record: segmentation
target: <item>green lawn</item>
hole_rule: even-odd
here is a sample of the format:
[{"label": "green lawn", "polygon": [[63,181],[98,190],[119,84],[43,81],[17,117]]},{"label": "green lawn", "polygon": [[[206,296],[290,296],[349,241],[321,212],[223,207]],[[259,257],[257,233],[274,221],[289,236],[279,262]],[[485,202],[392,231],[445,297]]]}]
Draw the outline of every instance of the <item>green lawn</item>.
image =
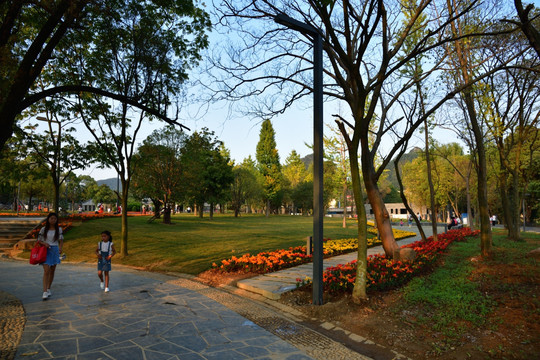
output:
[{"label": "green lawn", "polygon": [[[528,284],[528,280],[521,284],[522,279],[515,277],[510,284],[504,283],[509,279],[504,279],[494,270],[493,274],[483,273],[475,278],[472,274],[478,266],[468,259],[480,258],[480,236],[463,242],[453,242],[444,258],[444,263],[427,276],[414,278],[408,285],[403,288],[404,300],[399,307],[399,313],[409,313],[407,320],[423,324],[429,324],[434,330],[454,339],[460,335],[470,327],[483,327],[490,317],[486,316],[497,306],[497,302],[488,294],[487,289],[492,287],[501,292],[515,291],[514,297],[525,296],[535,297],[535,292],[535,287]],[[540,242],[540,235],[533,233],[520,233],[525,241],[514,242],[507,239],[506,232],[496,229],[493,233],[493,248],[492,255],[487,259],[483,260],[488,266],[513,269],[520,268],[532,279],[537,278],[539,272],[536,259],[525,254],[537,248]],[[538,305],[538,301],[534,298],[533,302]]]},{"label": "green lawn", "polygon": [[[197,274],[210,268],[212,264],[234,256],[240,256],[246,253],[256,254],[262,251],[269,251],[288,248],[294,246],[305,245],[307,236],[312,234],[313,218],[300,216],[272,216],[268,218],[258,215],[244,215],[236,219],[231,215],[215,215],[212,221],[206,215],[203,219],[190,215],[177,215],[172,217],[173,225],[163,225],[159,219],[152,223],[147,223],[148,217],[129,217],[128,257],[122,259],[118,256],[113,259],[113,263],[135,266],[157,271],[170,271]],[[66,233],[64,251],[67,255],[67,261],[84,262],[96,262],[94,252],[102,230],[111,230],[117,251],[120,252],[120,235],[121,227],[120,218],[90,220],[76,225]],[[332,239],[352,238],[357,236],[356,220],[349,220],[347,229],[342,228],[342,218],[324,218],[324,237]]]}]

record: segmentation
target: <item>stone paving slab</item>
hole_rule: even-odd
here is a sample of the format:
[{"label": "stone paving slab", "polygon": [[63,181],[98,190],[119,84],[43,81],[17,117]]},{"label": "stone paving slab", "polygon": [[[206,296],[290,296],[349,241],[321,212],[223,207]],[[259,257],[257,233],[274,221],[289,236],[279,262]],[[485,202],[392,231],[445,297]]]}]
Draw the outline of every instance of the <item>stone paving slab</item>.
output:
[{"label": "stone paving slab", "polygon": [[191,289],[171,283],[172,278],[164,275],[122,270],[111,271],[111,292],[105,294],[100,288],[95,266],[64,264],[58,266],[52,290],[54,295],[46,301],[41,300],[42,267],[14,261],[0,261],[0,289],[20,299],[26,312],[26,325],[14,359],[127,359],[131,360],[192,359],[314,359],[303,351],[241,316],[215,300]]}]

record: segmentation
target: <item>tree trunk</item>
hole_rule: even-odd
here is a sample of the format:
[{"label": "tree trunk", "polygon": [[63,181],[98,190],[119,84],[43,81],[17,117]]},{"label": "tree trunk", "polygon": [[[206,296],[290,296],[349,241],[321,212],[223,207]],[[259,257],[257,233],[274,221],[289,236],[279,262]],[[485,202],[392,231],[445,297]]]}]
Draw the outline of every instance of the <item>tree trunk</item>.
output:
[{"label": "tree trunk", "polygon": [[122,179],[122,197],[121,201],[122,205],[121,224],[121,248],[120,255],[123,257],[128,255],[128,226],[127,209],[128,191],[129,185],[128,181]]},{"label": "tree trunk", "polygon": [[[369,150],[368,138],[366,138],[362,143],[361,160],[362,158],[362,173],[364,180],[364,184],[366,188],[366,192],[374,214],[379,235],[381,239],[383,248],[387,257],[389,258],[393,258],[394,252],[399,249],[399,248],[393,234],[390,218],[377,184],[377,180],[373,162]],[[361,200],[355,200],[358,207]],[[363,210],[358,208],[358,211],[363,211]],[[360,220],[360,212],[358,216]]]},{"label": "tree trunk", "polygon": [[[431,164],[429,149],[429,139],[427,117],[424,122],[425,126],[425,150],[426,158],[427,174],[430,193],[430,206],[432,214],[436,214],[435,201],[435,192],[432,179]],[[432,226],[432,233],[433,233],[432,237],[434,241],[438,241],[437,230],[437,223],[436,216],[432,216],[431,224]],[[425,240],[425,234],[421,238]]]},{"label": "tree trunk", "polygon": [[472,165],[469,169],[468,174],[466,180],[466,190],[467,204],[467,208],[468,226],[472,229],[470,230],[474,230],[474,224],[473,222],[474,220],[472,212],[471,200],[470,187],[470,178]]},{"label": "tree trunk", "polygon": [[[400,153],[394,162],[396,176],[400,190],[400,196],[404,205],[407,210],[409,214],[413,215],[414,213],[411,207],[409,206],[408,201],[405,195],[403,186],[400,172],[398,162],[399,164],[399,160],[401,157],[402,153]],[[419,224],[418,223],[418,227],[422,240],[426,241],[426,236],[421,225]],[[431,215],[432,221],[437,222],[437,218],[433,216],[433,209],[432,212],[432,217]],[[414,215],[414,218],[416,218],[416,215]]]},{"label": "tree trunk", "polygon": [[210,210],[209,214],[210,220],[213,220],[214,207],[214,203],[210,203]]},{"label": "tree trunk", "polygon": [[267,199],[266,204],[266,209],[265,214],[267,218],[269,217],[270,209],[270,201],[271,200]]},{"label": "tree trunk", "polygon": [[490,219],[488,206],[487,185],[487,164],[484,143],[484,137],[481,129],[479,125],[474,106],[474,101],[472,96],[468,90],[465,90],[464,97],[475,140],[477,151],[477,156],[478,162],[477,166],[478,180],[478,200],[481,236],[481,251],[483,256],[488,256],[492,249],[492,240]]},{"label": "tree trunk", "polygon": [[164,207],[164,211],[163,224],[171,224],[171,208],[170,204],[166,204]]},{"label": "tree trunk", "polygon": [[342,203],[343,211],[343,218],[342,227],[345,228],[347,227],[346,221],[347,217],[347,197],[346,199],[347,192],[347,188],[346,183],[344,183],[342,195],[343,197],[343,205]]},{"label": "tree trunk", "polygon": [[357,225],[358,237],[357,263],[355,284],[352,293],[352,299],[356,304],[367,298],[367,221],[365,207],[363,203],[363,197],[361,184],[360,171],[358,164],[357,149],[355,150],[349,150],[349,155],[353,190],[356,206],[358,210]]},{"label": "tree trunk", "polygon": [[53,206],[53,211],[58,214],[59,212],[59,207],[60,187],[59,180],[57,176],[56,177],[57,172],[55,167],[53,167],[51,171],[52,178],[53,182],[54,191]]},{"label": "tree trunk", "polygon": [[204,202],[202,205],[200,204],[196,206],[197,208],[199,218],[203,219],[204,209]]},{"label": "tree trunk", "polygon": [[357,219],[358,241],[356,272],[355,282],[352,293],[352,300],[356,303],[360,303],[367,298],[367,221],[362,191],[358,156],[359,144],[358,136],[353,136],[352,142],[342,122],[337,122],[338,126],[343,137],[346,143],[349,154],[349,158],[354,198],[358,214]]},{"label": "tree trunk", "polygon": [[[516,241],[520,241],[520,229],[519,231],[520,223],[520,207],[519,184],[519,180],[518,176],[517,171],[510,172],[512,179],[512,185],[509,192],[510,198],[509,214],[510,214],[509,218],[513,225],[512,228],[508,227],[508,236],[511,240]],[[525,212],[523,215],[524,222],[525,220]]]}]

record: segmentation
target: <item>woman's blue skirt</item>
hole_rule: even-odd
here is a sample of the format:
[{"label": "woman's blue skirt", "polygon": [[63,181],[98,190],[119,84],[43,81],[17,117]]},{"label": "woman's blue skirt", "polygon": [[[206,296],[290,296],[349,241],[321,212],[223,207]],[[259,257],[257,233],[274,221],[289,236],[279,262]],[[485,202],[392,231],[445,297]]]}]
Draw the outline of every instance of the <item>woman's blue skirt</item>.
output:
[{"label": "woman's blue skirt", "polygon": [[58,246],[50,246],[47,250],[47,256],[46,261],[43,263],[50,266],[53,266],[61,263],[60,257],[59,250]]}]

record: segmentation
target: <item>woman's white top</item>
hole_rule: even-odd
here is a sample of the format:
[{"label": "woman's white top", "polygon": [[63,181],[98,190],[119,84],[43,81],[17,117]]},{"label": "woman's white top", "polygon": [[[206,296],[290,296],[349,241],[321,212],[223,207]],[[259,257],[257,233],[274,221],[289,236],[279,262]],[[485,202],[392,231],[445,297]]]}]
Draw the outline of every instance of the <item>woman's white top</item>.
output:
[{"label": "woman's white top", "polygon": [[38,236],[38,240],[46,242],[48,245],[53,246],[59,246],[59,242],[58,240],[63,239],[63,234],[62,229],[63,228],[59,227],[59,234],[58,239],[57,241],[55,238],[55,229],[49,229],[45,237],[44,233],[45,231],[45,227],[44,226],[40,231]]}]

